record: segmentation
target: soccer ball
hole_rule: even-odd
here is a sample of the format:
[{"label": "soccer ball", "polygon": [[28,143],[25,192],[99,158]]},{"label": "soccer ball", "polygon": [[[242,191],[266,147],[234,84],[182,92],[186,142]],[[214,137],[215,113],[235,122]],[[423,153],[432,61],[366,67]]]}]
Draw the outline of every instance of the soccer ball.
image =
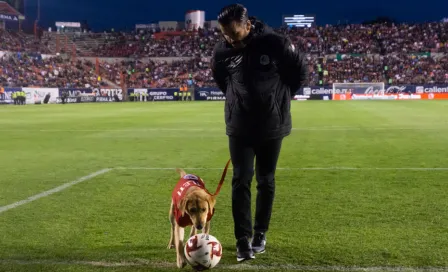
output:
[{"label": "soccer ball", "polygon": [[222,256],[222,248],[221,244],[214,236],[205,234],[198,234],[191,237],[187,242],[184,249],[185,256],[188,262],[195,270],[200,271],[210,269],[215,267],[219,262]]}]

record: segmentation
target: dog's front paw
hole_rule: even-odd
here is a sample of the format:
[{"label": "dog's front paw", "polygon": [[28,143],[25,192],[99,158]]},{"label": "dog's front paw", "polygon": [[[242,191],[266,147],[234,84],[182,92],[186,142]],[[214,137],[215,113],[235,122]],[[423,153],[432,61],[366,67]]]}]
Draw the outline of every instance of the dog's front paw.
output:
[{"label": "dog's front paw", "polygon": [[181,256],[178,256],[177,261],[177,267],[179,268],[183,268],[187,265],[187,261],[186,261],[185,257]]}]

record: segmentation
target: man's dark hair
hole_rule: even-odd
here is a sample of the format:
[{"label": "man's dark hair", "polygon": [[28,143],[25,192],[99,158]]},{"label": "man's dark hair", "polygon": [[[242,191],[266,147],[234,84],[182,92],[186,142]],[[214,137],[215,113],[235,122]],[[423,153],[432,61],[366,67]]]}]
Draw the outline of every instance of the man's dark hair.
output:
[{"label": "man's dark hair", "polygon": [[231,4],[233,5],[224,6],[226,7],[222,8],[218,16],[218,22],[222,25],[228,25],[232,23],[232,22],[241,23],[246,23],[249,19],[248,15],[247,8],[240,4]]}]

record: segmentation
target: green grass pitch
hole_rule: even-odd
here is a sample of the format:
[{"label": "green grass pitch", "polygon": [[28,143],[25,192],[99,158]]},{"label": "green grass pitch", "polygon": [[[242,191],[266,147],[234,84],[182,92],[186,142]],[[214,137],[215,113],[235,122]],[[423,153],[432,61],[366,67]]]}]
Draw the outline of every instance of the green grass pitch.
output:
[{"label": "green grass pitch", "polygon": [[[203,177],[209,189],[214,191],[224,166],[229,157],[224,122],[223,102],[163,102],[159,103],[132,103],[8,106],[0,107],[0,208],[87,176],[102,169],[111,170],[54,193],[0,213],[0,271],[175,271],[175,251],[166,249],[169,238],[168,212],[171,192],[178,178],[175,167],[205,169],[186,171]],[[401,271],[429,268],[448,271],[448,104],[443,101],[293,101],[292,110],[294,131],[284,141],[277,174],[276,197],[266,253],[244,265],[236,264],[230,197],[230,171],[217,202],[211,233],[220,240],[224,248],[222,261],[214,270],[315,271],[344,271],[394,269]]]}]

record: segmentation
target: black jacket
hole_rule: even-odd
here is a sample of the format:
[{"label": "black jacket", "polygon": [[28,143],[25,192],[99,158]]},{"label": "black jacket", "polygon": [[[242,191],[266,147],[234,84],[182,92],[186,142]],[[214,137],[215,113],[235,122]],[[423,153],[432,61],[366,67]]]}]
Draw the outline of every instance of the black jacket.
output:
[{"label": "black jacket", "polygon": [[265,140],[283,137],[290,134],[292,126],[291,122],[290,103],[292,97],[307,78],[307,67],[304,60],[305,56],[298,51],[286,37],[276,33],[266,25],[258,21],[253,20],[253,28],[250,33],[246,47],[239,49],[234,48],[224,39],[215,46],[211,63],[213,76],[218,86],[226,95],[225,110],[226,132],[228,136],[238,136],[250,138],[256,140]]}]

